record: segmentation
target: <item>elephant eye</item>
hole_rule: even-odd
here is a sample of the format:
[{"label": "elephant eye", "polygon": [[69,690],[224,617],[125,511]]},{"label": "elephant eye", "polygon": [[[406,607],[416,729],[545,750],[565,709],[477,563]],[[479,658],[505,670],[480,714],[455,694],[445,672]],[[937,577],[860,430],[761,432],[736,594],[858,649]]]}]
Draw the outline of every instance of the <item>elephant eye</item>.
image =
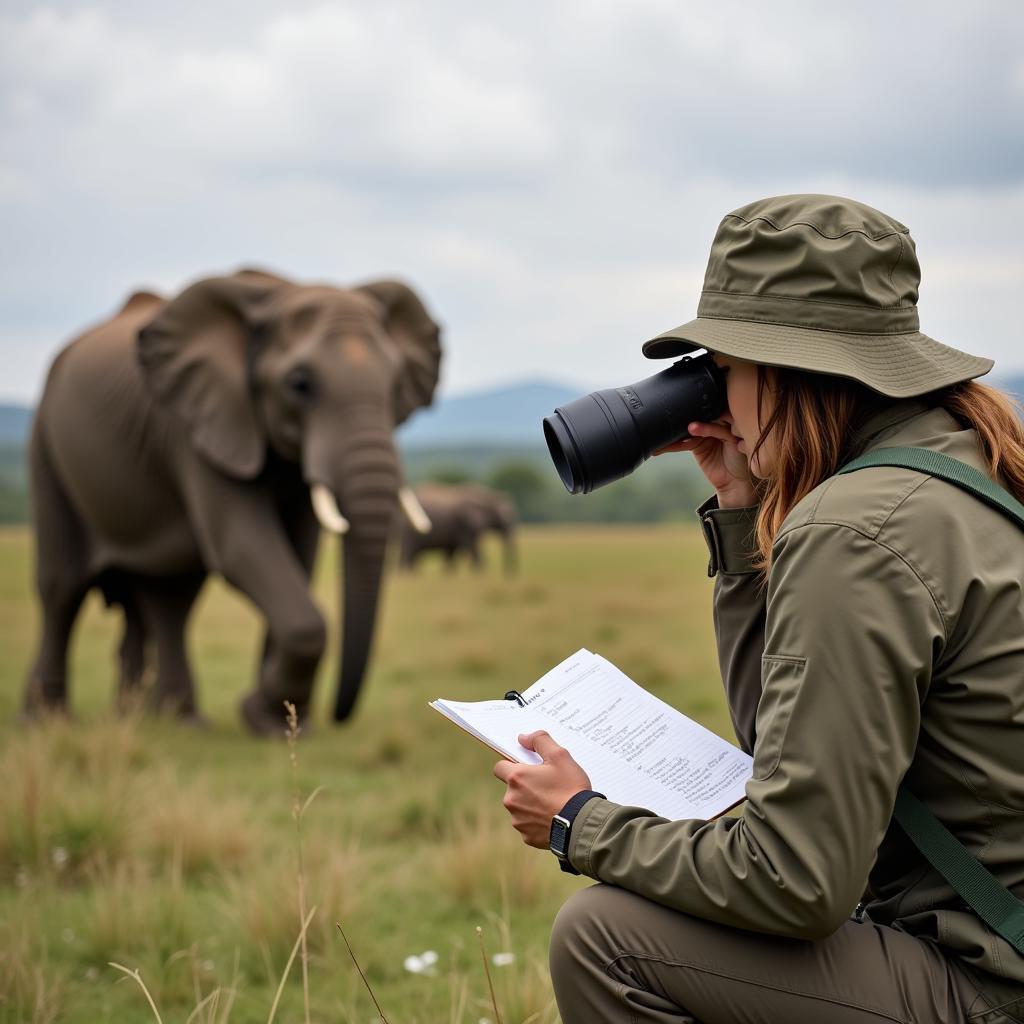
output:
[{"label": "elephant eye", "polygon": [[315,389],[312,373],[306,368],[299,366],[290,370],[285,377],[284,382],[288,393],[295,399],[304,403],[310,401],[313,397]]}]

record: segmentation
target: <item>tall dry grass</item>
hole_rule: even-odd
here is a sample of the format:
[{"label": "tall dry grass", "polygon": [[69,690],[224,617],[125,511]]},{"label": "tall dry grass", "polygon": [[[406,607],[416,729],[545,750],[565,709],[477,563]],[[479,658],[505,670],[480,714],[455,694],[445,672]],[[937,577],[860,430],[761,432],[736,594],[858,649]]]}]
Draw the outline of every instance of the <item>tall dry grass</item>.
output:
[{"label": "tall dry grass", "polygon": [[0,880],[23,888],[34,880],[73,880],[84,876],[102,860],[119,861],[126,857],[131,829],[131,798],[134,773],[145,763],[145,750],[131,722],[113,720],[100,729],[80,730],[64,719],[56,718],[33,730],[16,734],[0,755],[0,776],[6,780],[0,791]]},{"label": "tall dry grass", "polygon": [[109,875],[120,868],[135,871],[172,862],[188,877],[240,866],[256,844],[252,803],[239,798],[211,794],[203,785],[181,783],[176,770],[165,763],[154,763],[146,744],[144,724],[138,714],[102,720],[85,728],[61,717],[16,734],[0,755],[0,776],[6,780],[0,791],[0,882],[24,887],[43,882],[69,884]]},{"label": "tall dry grass", "polygon": [[434,851],[439,888],[455,902],[473,908],[483,914],[494,908],[553,906],[564,884],[546,858],[524,845],[517,836],[511,836],[501,808],[493,804],[482,804],[454,816],[445,824],[442,838]]},{"label": "tall dry grass", "polygon": [[65,970],[56,966],[51,960],[48,949],[33,942],[25,925],[19,928],[14,922],[8,922],[9,926],[0,930],[0,1019],[18,1020],[22,1024],[55,1024],[59,1021],[65,998]]},{"label": "tall dry grass", "polygon": [[[274,1024],[293,969],[301,972],[302,1020],[312,1024],[317,976],[339,971],[339,949],[334,921],[356,919],[364,908],[363,895],[374,867],[364,857],[357,837],[304,833],[303,821],[321,787],[305,794],[300,786],[298,723],[291,707],[287,727],[291,790],[289,795],[294,828],[293,848],[254,858],[255,810],[236,801],[223,804],[195,785],[182,787],[167,766],[147,764],[138,730],[143,723],[114,720],[80,732],[57,720],[7,753],[10,758],[25,754],[30,767],[4,808],[11,821],[23,810],[22,833],[34,837],[8,848],[8,871],[41,873],[66,871],[66,882],[86,885],[88,906],[70,929],[79,956],[86,962],[104,961],[140,992],[140,1003],[162,1024],[165,1004],[190,1006],[188,1022],[228,1024],[246,984],[237,947],[229,982],[209,977],[214,965],[200,953],[184,887],[187,874],[216,881],[214,900],[250,953],[257,949],[267,985],[275,992],[265,1020]],[[513,943],[508,921],[510,907],[553,899],[557,887],[549,865],[513,843],[489,809],[481,805],[437,827],[438,875],[449,898],[490,918],[489,930],[510,964],[493,971],[485,960],[482,971],[460,962],[460,948],[452,949],[444,978],[449,1003],[444,1012],[453,1024],[493,1017],[508,1024],[545,1024],[556,1019],[545,967],[537,957],[521,963],[508,953]],[[0,1001],[31,1008],[33,1022],[57,1020],[63,991],[23,941],[0,964]],[[87,842],[58,869],[43,855],[51,843],[68,840],[62,827],[75,773],[96,787],[89,806],[115,795]],[[390,1021],[357,960],[353,967],[368,990],[363,997],[350,985],[342,1013],[323,1018],[344,1021],[365,1018],[366,1000],[373,1001],[382,1021]]]},{"label": "tall dry grass", "polygon": [[[264,1024],[300,931],[294,796],[327,785],[301,820],[305,905],[317,909],[306,930],[309,1021],[370,1023],[377,1014],[333,927],[340,919],[391,1024],[473,1024],[494,1016],[474,932],[482,924],[489,954],[514,953],[490,967],[503,1024],[545,1024],[556,1019],[545,962],[548,933],[558,903],[581,883],[561,874],[545,854],[525,848],[506,822],[488,752],[425,708],[431,698],[483,699],[526,684],[580,645],[599,651],[671,701],[721,731],[730,728],[714,670],[702,545],[695,531],[566,529],[524,532],[523,573],[517,580],[425,573],[390,580],[373,669],[356,721],[342,730],[323,725],[330,692],[325,678],[318,686],[317,728],[298,745],[295,770],[283,746],[254,742],[239,730],[234,705],[251,682],[261,623],[241,599],[215,580],[203,595],[190,636],[203,711],[214,725],[204,734],[138,716],[108,717],[119,619],[94,600],[87,602],[72,658],[74,723],[56,721],[26,730],[13,723],[34,632],[27,538],[0,535],[0,951],[0,1024],[56,1020],[70,1024],[148,1024],[155,1018],[136,980],[106,966],[112,959],[146,982],[167,1024]],[[305,1021],[300,945],[279,998],[276,1021]],[[329,544],[316,579],[317,596],[331,619],[338,591]],[[413,974],[402,963],[426,949],[439,954],[434,972]]]}]

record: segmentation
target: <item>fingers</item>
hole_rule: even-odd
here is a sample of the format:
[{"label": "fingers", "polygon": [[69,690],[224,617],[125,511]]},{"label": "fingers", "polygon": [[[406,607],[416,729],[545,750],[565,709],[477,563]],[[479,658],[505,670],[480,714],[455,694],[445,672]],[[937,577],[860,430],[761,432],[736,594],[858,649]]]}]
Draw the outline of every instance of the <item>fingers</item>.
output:
[{"label": "fingers", "polygon": [[519,735],[519,741],[522,746],[539,754],[545,763],[556,755],[564,753],[564,749],[545,731],[541,730],[528,734]]},{"label": "fingers", "polygon": [[493,769],[493,775],[501,781],[507,784],[511,774],[517,763],[507,759],[502,759],[497,762]]},{"label": "fingers", "polygon": [[656,456],[674,452],[684,452],[693,450],[694,447],[701,443],[702,439],[696,438],[684,438],[654,451],[652,454]]},{"label": "fingers", "polygon": [[739,439],[732,432],[729,427],[724,424],[716,422],[696,422],[689,425],[688,430],[694,438],[711,438],[734,445],[738,443]]},{"label": "fingers", "polygon": [[655,456],[673,452],[698,452],[707,445],[708,441],[719,441],[734,445],[740,440],[734,435],[726,424],[719,422],[702,422],[696,421],[688,424],[687,430],[690,436],[679,440],[654,451]]}]

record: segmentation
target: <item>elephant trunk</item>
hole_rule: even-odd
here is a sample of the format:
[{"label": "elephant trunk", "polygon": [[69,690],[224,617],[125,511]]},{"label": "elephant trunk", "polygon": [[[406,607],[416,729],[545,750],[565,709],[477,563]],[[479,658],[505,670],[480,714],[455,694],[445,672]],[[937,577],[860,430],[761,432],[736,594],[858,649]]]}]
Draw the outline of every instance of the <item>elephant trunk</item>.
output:
[{"label": "elephant trunk", "polygon": [[389,534],[392,528],[399,486],[398,462],[390,432],[382,430],[361,431],[358,437],[349,437],[351,444],[334,470],[325,472],[319,467],[310,471],[321,484],[325,475],[333,479],[328,488],[334,496],[348,527],[341,546],[341,606],[340,610],[341,656],[333,717],[339,723],[349,717],[355,707],[370,657]]},{"label": "elephant trunk", "polygon": [[[338,722],[344,721],[352,714],[361,688],[370,654],[378,607],[387,542],[387,536],[359,540],[354,528],[352,534],[346,535],[343,545],[342,641],[341,660],[333,714],[334,720]],[[385,516],[389,522],[393,500]]]}]

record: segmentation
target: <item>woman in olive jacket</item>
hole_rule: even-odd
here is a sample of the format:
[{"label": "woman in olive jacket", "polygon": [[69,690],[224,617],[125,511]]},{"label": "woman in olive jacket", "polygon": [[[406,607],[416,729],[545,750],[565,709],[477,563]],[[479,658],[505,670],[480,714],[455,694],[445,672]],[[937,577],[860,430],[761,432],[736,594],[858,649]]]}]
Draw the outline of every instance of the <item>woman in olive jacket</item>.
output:
[{"label": "woman in olive jacket", "polygon": [[571,817],[568,858],[572,868],[604,883],[576,892],[556,918],[551,947],[552,977],[564,1024],[610,1021],[793,1024],[832,1022],[1024,1022],[1024,956],[982,921],[891,820],[898,787],[908,787],[1011,894],[1024,896],[1024,536],[1011,519],[955,485],[913,469],[882,467],[836,475],[850,459],[874,449],[909,446],[947,454],[981,471],[1024,501],[1024,431],[1005,395],[975,382],[993,363],[941,345],[917,330],[918,263],[907,227],[869,207],[838,197],[804,195],[764,199],[725,216],[714,240],[697,318],[644,344],[655,359],[706,347],[725,375],[729,410],[716,422],[690,425],[690,438],[672,447],[693,453],[716,493],[699,511],[715,575],[714,622],[722,675],[737,735],[755,764],[740,813],[712,821],[672,821],[592,795],[590,780],[568,753],[543,732],[522,738],[544,758],[543,765],[496,765],[513,823],[528,844],[546,848],[553,814]]}]

